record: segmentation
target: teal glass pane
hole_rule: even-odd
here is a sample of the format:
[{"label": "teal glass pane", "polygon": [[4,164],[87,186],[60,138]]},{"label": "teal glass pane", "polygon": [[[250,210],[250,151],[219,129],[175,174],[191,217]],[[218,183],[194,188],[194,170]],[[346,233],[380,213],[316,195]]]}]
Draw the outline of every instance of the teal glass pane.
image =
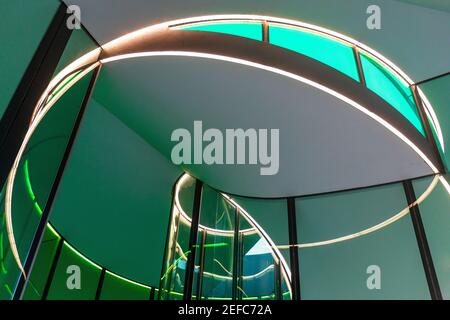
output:
[{"label": "teal glass pane", "polygon": [[[406,215],[397,221],[369,234],[344,241],[326,245],[299,249],[301,295],[303,299],[365,299],[369,300],[386,299],[431,299],[418,246],[410,216]],[[408,206],[402,185],[395,184],[378,187],[296,199],[297,225],[299,242],[304,243],[332,239],[357,232],[386,220]],[[373,273],[374,266],[380,269],[380,288],[374,288],[368,285],[373,283],[370,277]]]},{"label": "teal glass pane", "polygon": [[[440,287],[440,289],[444,299],[450,299],[450,211],[450,196],[442,184],[438,184],[431,193],[419,206],[421,216],[425,230],[426,235]],[[417,197],[427,189],[433,178],[424,178],[413,182],[414,189]]]},{"label": "teal glass pane", "polygon": [[289,49],[302,54],[319,61],[345,74],[358,82],[359,80],[358,72],[352,47],[345,45],[340,42],[331,39],[314,33],[304,31],[297,29],[274,25],[269,25],[269,43]]},{"label": "teal glass pane", "polygon": [[232,23],[226,22],[228,23],[210,23],[182,26],[175,28],[182,30],[190,30],[211,32],[222,33],[243,37],[249,38],[255,40],[262,41],[262,24],[254,22],[240,22]]},{"label": "teal glass pane", "polygon": [[[51,284],[47,299],[50,300],[94,300],[96,295],[98,285],[101,271],[100,267],[94,264],[68,245],[64,243]],[[70,277],[75,273],[68,272],[70,266],[78,266],[80,270],[79,276],[80,282],[80,288],[69,288],[68,283],[72,283],[72,279]]]},{"label": "teal glass pane", "polygon": [[380,64],[368,56],[362,53],[360,53],[361,62],[366,83],[367,88],[377,94],[398,111],[407,119],[425,136],[425,135],[417,109],[410,88],[406,86],[396,77]]},{"label": "teal glass pane", "polygon": [[149,300],[150,294],[150,287],[145,286],[128,280],[124,278],[118,276],[106,271],[100,297],[101,300]]}]

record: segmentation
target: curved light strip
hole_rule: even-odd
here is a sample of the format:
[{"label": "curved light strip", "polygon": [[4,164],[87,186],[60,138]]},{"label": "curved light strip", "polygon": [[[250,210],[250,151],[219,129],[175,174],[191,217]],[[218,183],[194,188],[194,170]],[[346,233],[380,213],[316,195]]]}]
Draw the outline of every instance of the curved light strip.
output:
[{"label": "curved light strip", "polygon": [[37,113],[32,121],[23,141],[18,153],[13,164],[12,168],[8,177],[5,198],[5,209],[7,233],[12,253],[17,264],[25,279],[27,278],[27,276],[21,262],[17,247],[15,240],[12,222],[12,196],[15,177],[20,161],[28,143],[37,127],[49,110],[63,94],[79,80],[101,63],[97,62],[83,71],[79,74],[55,96],[53,100]]},{"label": "curved light strip", "polygon": [[[176,27],[183,25],[195,24],[208,22],[237,21],[269,22],[299,27],[326,36],[333,38],[335,40],[354,46],[368,54],[377,60],[387,69],[398,76],[400,81],[406,86],[410,86],[415,83],[410,77],[391,61],[379,52],[352,38],[341,33],[336,32],[332,30],[315,25],[295,20],[280,18],[271,16],[242,14],[224,14],[220,15],[209,15],[186,18],[174,20],[149,26],[127,34],[105,44],[102,47],[106,50],[112,49],[150,33],[163,30],[167,28]],[[437,134],[439,141],[444,151],[443,136],[439,122],[430,103],[425,103],[425,109]]]},{"label": "curved light strip", "polygon": [[229,62],[248,66],[264,70],[290,78],[314,87],[331,95],[343,101],[361,111],[385,127],[413,149],[427,164],[435,174],[439,173],[438,169],[424,153],[410,140],[402,133],[388,122],[376,114],[370,111],[366,108],[355,101],[331,89],[311,80],[284,70],[261,64],[242,59],[225,56],[221,55],[186,51],[151,51],[147,52],[143,52],[120,55],[101,60],[101,63],[105,64],[110,62],[119,60],[144,57],[165,56],[174,56],[195,57]]},{"label": "curved light strip", "polygon": [[[184,174],[179,180],[176,185],[174,195],[175,205],[183,221],[189,225],[190,225],[192,220],[182,207],[179,198],[180,190],[186,181],[186,180],[190,178],[189,174]],[[199,224],[199,228],[206,231],[211,234],[218,235],[233,237],[234,235],[234,230],[224,230],[220,229],[212,228]],[[248,235],[257,233],[256,227],[245,229],[239,232]]]},{"label": "curved light strip", "polygon": [[427,188],[416,201],[409,205],[398,213],[382,222],[369,228],[365,229],[355,233],[333,239],[322,241],[314,242],[292,245],[280,245],[276,247],[283,249],[289,249],[290,247],[303,248],[314,247],[328,245],[333,244],[360,237],[368,234],[383,228],[402,218],[403,216],[407,215],[412,207],[418,205],[424,201],[430,194],[436,186],[441,176],[436,175],[430,184]]},{"label": "curved light strip", "polygon": [[[438,173],[437,169],[424,153],[400,132],[386,121],[350,99],[330,89],[303,77],[275,68],[240,59],[224,56],[192,52],[160,51],[122,55],[105,59],[100,62],[96,62],[74,78],[72,82],[62,90],[46,105],[35,114],[20,149],[15,162],[8,178],[7,191],[5,203],[5,208],[8,236],[13,256],[21,271],[26,276],[21,263],[14,237],[11,214],[11,202],[14,179],[21,156],[32,134],[46,113],[61,96],[78,80],[100,64],[122,59],[145,56],[168,55],[180,55],[207,58],[238,63],[280,74],[313,86],[330,94],[348,103],[383,125],[411,147],[430,167],[434,173]],[[376,51],[353,39],[337,32],[310,24],[292,20],[267,16],[251,15],[211,15],[181,19],[154,25],[141,29],[118,38],[102,46],[103,50],[109,50],[124,44],[129,41],[140,37],[150,32],[161,31],[175,25],[210,20],[223,20],[238,19],[277,22],[306,28],[329,35],[354,45],[376,57],[387,68],[397,73],[406,84],[412,85],[413,81],[399,68],[388,59]],[[36,107],[42,105],[48,95],[61,80],[78,68],[87,64],[100,53],[101,49],[97,48],[76,60],[61,71],[50,83],[42,95]],[[433,124],[438,120],[429,102],[425,104]],[[442,136],[439,126],[435,126],[438,137]],[[446,181],[441,180],[450,194],[450,188]]]}]

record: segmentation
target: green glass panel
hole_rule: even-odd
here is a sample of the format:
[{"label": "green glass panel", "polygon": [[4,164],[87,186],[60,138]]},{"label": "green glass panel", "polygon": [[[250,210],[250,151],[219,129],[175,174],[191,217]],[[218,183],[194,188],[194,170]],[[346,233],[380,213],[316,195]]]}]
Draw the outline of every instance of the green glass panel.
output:
[{"label": "green glass panel", "polygon": [[[66,92],[47,114],[32,136],[18,167],[12,197],[13,225],[17,247],[22,261],[27,255],[33,238],[58,170],[77,116],[90,80],[91,72],[73,86],[70,90]],[[20,273],[14,260],[9,246],[3,246],[3,265],[7,273],[0,277],[0,286],[8,290],[14,288]],[[6,225],[2,226],[3,242],[7,241]]]},{"label": "green glass panel", "polygon": [[[433,262],[437,275],[441,291],[444,299],[450,299],[450,212],[450,196],[441,183],[439,183],[432,192],[419,206],[421,216],[425,230],[428,243],[432,256]],[[433,178],[425,178],[413,182],[414,189],[417,197],[428,187]]]},{"label": "green glass panel", "polygon": [[[180,169],[175,166],[120,120],[109,112],[93,97],[89,102],[56,196],[52,207],[51,222],[60,233],[81,252],[88,257],[95,258],[96,262],[125,277],[154,287],[159,286],[167,230],[171,208],[172,191],[174,183],[180,174]],[[126,252],[127,259],[118,258],[117,252]],[[80,229],[80,221],[86,221]]]},{"label": "green glass panel", "polygon": [[[51,284],[47,299],[50,300],[94,300],[96,295],[98,285],[101,272],[101,268],[88,260],[74,249],[65,243],[64,243]],[[72,284],[70,277],[74,275],[73,273],[68,273],[68,268],[71,266],[77,266],[80,270],[80,288],[69,289],[68,282]]]},{"label": "green glass panel", "polygon": [[128,280],[113,274],[107,271],[105,275],[100,297],[101,300],[149,300],[150,294],[150,287],[145,286]]},{"label": "green glass panel", "polygon": [[367,88],[374,92],[386,101],[398,111],[407,119],[424,135],[425,135],[417,109],[410,88],[402,83],[398,78],[376,61],[370,57],[362,53],[359,53]]},{"label": "green glass panel", "polygon": [[0,83],[0,118],[1,118],[7,106],[44,35],[55,14],[60,3],[58,0],[41,0],[37,1],[23,0],[16,0],[12,1],[2,0],[0,3],[0,10],[2,18],[0,20],[0,41],[1,45],[0,56],[0,68],[1,72]]},{"label": "green glass panel", "polygon": [[226,234],[220,233],[221,230],[226,231],[234,230],[235,224],[235,209],[230,203],[225,200],[221,194],[208,186],[204,185],[202,193],[202,202],[200,220],[200,224],[219,231],[220,232],[208,231],[205,239],[203,283],[201,295],[203,299],[231,298],[233,289],[232,285],[233,281],[232,275],[233,271],[234,247],[234,240],[233,232]]},{"label": "green glass panel", "polygon": [[237,22],[235,23],[212,23],[200,24],[184,26],[177,27],[177,29],[186,30],[204,31],[209,32],[223,33],[252,39],[262,41],[262,23],[244,22]]},{"label": "green glass panel", "polygon": [[[430,299],[429,291],[410,216],[406,215],[399,220],[375,232],[348,240],[328,245],[299,249],[301,287],[302,299]],[[386,218],[391,217],[407,206],[405,195],[401,183],[364,190],[356,190],[334,194],[296,199],[297,225],[299,242],[304,243],[312,241],[328,240],[353,233],[380,222]],[[367,282],[372,273],[372,265],[380,268],[380,289],[368,288]]]},{"label": "green glass panel", "polygon": [[48,225],[43,237],[36,260],[35,260],[31,274],[27,282],[23,298],[25,300],[40,300],[42,296],[55,255],[59,241],[61,241],[59,235],[56,234]]},{"label": "green glass panel", "polygon": [[269,25],[269,39],[270,43],[302,54],[319,61],[345,74],[358,82],[359,80],[358,72],[352,47],[348,46],[330,38],[298,29],[275,25]]}]

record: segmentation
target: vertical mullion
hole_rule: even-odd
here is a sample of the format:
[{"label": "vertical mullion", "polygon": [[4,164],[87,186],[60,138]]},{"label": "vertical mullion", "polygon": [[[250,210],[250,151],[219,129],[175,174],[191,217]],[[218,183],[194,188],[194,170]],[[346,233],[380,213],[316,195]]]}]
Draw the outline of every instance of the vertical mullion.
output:
[{"label": "vertical mullion", "polygon": [[[96,67],[93,72],[90,82],[83,100],[77,117],[70,136],[62,159],[57,172],[56,176],[49,194],[47,202],[38,225],[32,241],[31,246],[25,261],[24,268],[25,274],[29,275],[32,269],[35,260],[47,225],[49,220],[51,209],[67,163],[71,153],[72,148],[79,130],[86,108],[93,91],[101,66]],[[21,274],[14,293],[14,301],[22,298],[27,280],[23,274]]]},{"label": "vertical mullion", "polygon": [[263,21],[262,24],[262,41],[265,42],[269,43],[269,26],[267,21]]},{"label": "vertical mullion", "polygon": [[61,4],[51,22],[35,53],[26,70],[0,121],[0,153],[1,157],[0,166],[0,186],[4,185],[19,149],[28,129],[30,121],[36,105],[50,80],[55,70],[70,37],[72,30],[67,28],[65,22],[68,16],[65,6]]},{"label": "vertical mullion", "polygon": [[244,261],[243,257],[244,253],[244,233],[240,232],[239,235],[239,246],[238,253],[240,258],[238,268],[238,280],[237,285],[242,289],[238,291],[238,299],[242,301],[242,291],[244,286],[243,283],[243,273]]},{"label": "vertical mullion", "polygon": [[274,289],[275,299],[278,300],[282,300],[281,279],[280,260],[276,259],[274,259]]},{"label": "vertical mullion", "polygon": [[61,253],[63,247],[64,241],[63,239],[60,239],[56,250],[55,253],[49,273],[47,277],[47,281],[46,281],[44,289],[42,293],[41,300],[46,300],[53,280],[56,269]]},{"label": "vertical mullion", "polygon": [[239,245],[240,241],[239,234],[239,211],[237,207],[235,208],[234,229],[234,230],[233,253],[232,251],[233,259],[233,264],[232,287],[232,300],[237,300],[238,298],[238,288],[239,282],[238,280],[240,276],[239,274],[240,272],[239,268],[240,254]]},{"label": "vertical mullion", "polygon": [[202,289],[203,281],[204,261],[205,253],[205,247],[207,232],[206,230],[202,230],[202,235],[200,247],[199,268],[199,270],[197,278],[197,287],[196,298],[197,300],[201,300]]},{"label": "vertical mullion", "polygon": [[[178,213],[175,214],[175,184],[172,190],[172,204],[171,204],[169,221],[166,236],[166,240],[164,252],[164,256],[161,270],[159,288],[158,293],[157,300],[161,300],[162,296],[164,296],[163,290],[167,290],[166,291],[167,296],[169,293],[170,284],[168,274],[166,278],[162,280],[165,274],[170,266],[170,262],[174,260],[173,259],[178,234],[179,222],[179,218],[176,217]],[[173,243],[170,243],[171,233],[173,233],[172,239]],[[163,289],[163,280],[166,284],[169,283],[169,285],[166,285]]]},{"label": "vertical mullion", "polygon": [[364,86],[366,86],[366,83],[364,74],[360,57],[359,52],[356,46],[353,46],[353,52],[357,68],[358,72],[359,80],[360,78],[360,83]]},{"label": "vertical mullion", "polygon": [[[418,206],[414,205],[415,206],[410,207],[410,214],[411,218],[423,265],[430,293],[431,298],[434,300],[443,300],[438,280],[434,266],[425,231]],[[403,185],[408,204],[409,206],[416,201],[416,198],[413,186],[410,180],[403,182]]]},{"label": "vertical mullion", "polygon": [[95,300],[100,300],[100,298],[102,290],[105,277],[106,271],[106,269],[104,268],[102,268],[100,276],[97,287],[95,298]]},{"label": "vertical mullion", "polygon": [[185,281],[184,290],[184,295],[183,293],[184,300],[191,300],[192,296],[193,279],[195,264],[196,243],[197,241],[199,220],[200,214],[201,199],[202,195],[202,182],[196,179],[195,187],[194,200],[192,214],[190,235],[189,242],[189,251],[190,253],[187,260],[186,267]]},{"label": "vertical mullion", "polygon": [[440,154],[439,149],[433,135],[432,130],[425,111],[424,106],[417,89],[417,85],[411,85],[410,88],[413,96],[414,102],[418,111],[421,122],[424,129],[427,140],[430,142],[433,149],[438,162],[439,170],[441,172],[443,172],[445,167]]},{"label": "vertical mullion", "polygon": [[297,244],[297,228],[296,217],[295,198],[289,197],[291,198],[287,198],[288,218],[289,240],[290,248],[289,246],[290,256],[291,277],[292,291],[293,294],[292,299],[295,300],[301,300],[300,288],[299,265],[298,253]]}]

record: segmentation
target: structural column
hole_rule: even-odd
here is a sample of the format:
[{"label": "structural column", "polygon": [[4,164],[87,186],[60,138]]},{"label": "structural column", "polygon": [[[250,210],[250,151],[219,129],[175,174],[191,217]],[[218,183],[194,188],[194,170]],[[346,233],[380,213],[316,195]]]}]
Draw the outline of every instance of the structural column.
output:
[{"label": "structural column", "polygon": [[290,248],[290,260],[291,274],[292,296],[292,300],[301,300],[300,289],[299,263],[298,254],[298,249],[296,246],[298,242],[297,237],[296,209],[295,206],[295,198],[291,197],[287,199],[288,215],[289,240]]}]

